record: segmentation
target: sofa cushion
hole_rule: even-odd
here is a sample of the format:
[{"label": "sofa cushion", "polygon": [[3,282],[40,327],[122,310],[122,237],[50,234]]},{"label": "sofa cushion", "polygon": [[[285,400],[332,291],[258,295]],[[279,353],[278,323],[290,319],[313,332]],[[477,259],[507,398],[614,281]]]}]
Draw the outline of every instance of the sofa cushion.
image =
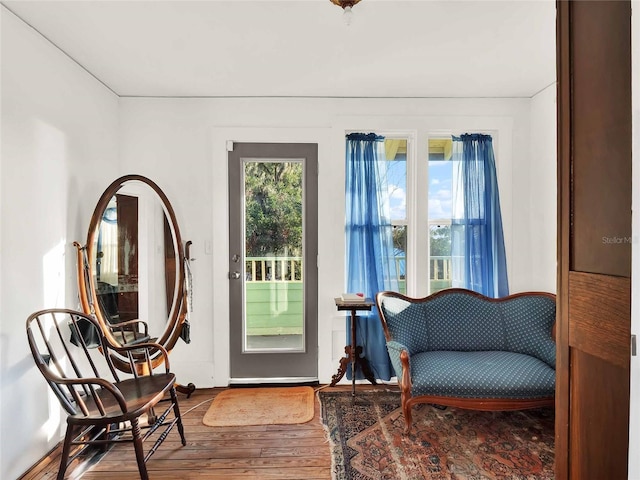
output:
[{"label": "sofa cushion", "polygon": [[411,354],[427,351],[440,350],[465,351],[504,350],[506,346],[506,338],[499,305],[470,294],[447,292],[447,294],[436,297],[427,302],[411,302],[404,299],[390,296],[383,299],[381,305],[392,339],[406,346]]},{"label": "sofa cushion", "polygon": [[470,294],[458,292],[448,292],[423,303],[425,320],[428,324],[428,344],[425,350],[432,351],[477,351],[506,350],[506,341],[503,321],[501,317],[500,305]]},{"label": "sofa cushion", "polygon": [[524,354],[500,351],[455,352],[451,351],[421,352],[411,356],[410,363],[413,387],[412,396],[427,395],[467,398],[493,398],[516,399],[538,398],[553,396],[555,392],[555,371],[542,361]]}]

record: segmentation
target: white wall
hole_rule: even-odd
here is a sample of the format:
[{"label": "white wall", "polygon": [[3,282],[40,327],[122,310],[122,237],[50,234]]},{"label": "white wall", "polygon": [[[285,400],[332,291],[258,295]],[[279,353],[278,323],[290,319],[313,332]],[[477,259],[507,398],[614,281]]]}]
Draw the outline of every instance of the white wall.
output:
[{"label": "white wall", "polygon": [[[120,145],[122,170],[117,174],[136,173],[149,176],[161,186],[174,206],[184,240],[193,240],[194,310],[191,320],[193,342],[188,346],[179,341],[172,355],[172,366],[182,383],[193,382],[199,387],[228,384],[228,288],[227,271],[228,239],[226,141],[316,142],[319,146],[319,190],[321,194],[319,213],[319,376],[321,382],[328,382],[335,371],[344,346],[344,319],[334,311],[333,297],[341,291],[344,280],[344,262],[341,254],[344,250],[344,129],[412,131],[418,136],[435,130],[493,130],[497,132],[497,157],[509,268],[511,292],[532,289],[555,290],[555,254],[548,253],[545,257],[549,263],[532,274],[533,263],[528,248],[546,249],[556,226],[536,223],[555,220],[555,204],[536,202],[532,195],[555,196],[555,177],[549,178],[548,171],[540,172],[540,178],[553,183],[537,189],[529,189],[531,156],[535,153],[528,140],[533,132],[553,144],[539,149],[547,164],[556,158],[546,154],[554,151],[555,144],[547,129],[554,125],[555,113],[549,109],[548,94],[544,93],[533,108],[530,99],[158,99],[121,99]],[[205,242],[213,243],[212,255],[205,254]],[[536,120],[534,125],[529,120],[534,110]]]},{"label": "white wall", "polygon": [[102,178],[113,179],[112,169],[118,157],[117,138],[118,98],[29,27],[0,6],[2,67],[1,76],[2,126],[0,176],[0,419],[0,479],[16,479],[59,442],[61,416],[57,400],[50,395],[48,386],[35,366],[26,341],[25,322],[28,315],[38,309],[59,306],[77,307],[74,240],[84,241],[90,216],[96,201],[103,188]]},{"label": "white wall", "polygon": [[527,223],[518,233],[518,241],[523,243],[529,253],[525,257],[528,263],[529,276],[526,280],[528,289],[556,292],[557,234],[557,190],[556,113],[556,84],[554,83],[531,98],[531,132],[530,136],[531,156],[528,169],[522,169],[529,179],[523,178],[521,183],[527,183],[530,204],[528,209],[517,213],[527,219]]}]

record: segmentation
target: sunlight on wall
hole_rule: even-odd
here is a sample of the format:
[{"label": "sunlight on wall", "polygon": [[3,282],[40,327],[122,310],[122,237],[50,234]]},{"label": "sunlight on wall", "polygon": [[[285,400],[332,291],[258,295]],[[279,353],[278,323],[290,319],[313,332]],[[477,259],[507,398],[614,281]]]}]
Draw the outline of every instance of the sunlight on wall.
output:
[{"label": "sunlight on wall", "polygon": [[51,391],[48,395],[49,399],[49,418],[42,427],[42,431],[46,437],[47,441],[56,440],[60,438],[64,430],[61,426],[60,404],[54,394]]},{"label": "sunlight on wall", "polygon": [[48,308],[59,307],[63,307],[65,302],[65,246],[66,242],[63,238],[59,243],[43,256],[43,304]]},{"label": "sunlight on wall", "polygon": [[[51,308],[64,305],[65,299],[65,254],[67,223],[67,211],[65,207],[68,200],[67,175],[66,166],[69,154],[66,134],[57,127],[39,118],[33,118],[33,139],[35,167],[33,181],[38,187],[41,194],[41,198],[46,199],[46,203],[40,206],[34,205],[35,213],[33,221],[37,223],[42,232],[46,232],[42,238],[46,243],[39,245],[34,245],[35,251],[45,252],[42,262],[43,282],[43,305],[47,308]],[[56,244],[50,248],[51,243]]]},{"label": "sunlight on wall", "polygon": [[[48,442],[53,439],[58,440],[62,435],[64,426],[61,422],[61,409],[59,401],[51,389],[47,387],[47,398],[48,414],[46,419],[39,429],[38,437],[43,438]],[[46,337],[46,341],[57,344],[57,336],[51,337],[55,331],[53,323],[53,319],[49,316],[41,317],[42,327]],[[35,335],[35,340],[37,345],[37,349],[42,352],[46,350],[43,339],[39,335]],[[66,367],[66,358],[57,358],[64,370]]]},{"label": "sunlight on wall", "polygon": [[[67,176],[68,148],[67,136],[64,131],[47,121],[37,118],[33,118],[33,151],[34,169],[32,173],[32,180],[38,187],[41,199],[46,199],[43,205],[33,204],[35,210],[33,219],[44,234],[41,238],[43,243],[33,245],[34,251],[45,252],[42,256],[42,304],[45,308],[66,307],[66,280],[67,276],[65,252],[66,248],[67,214],[66,204],[68,200]],[[59,441],[64,424],[62,420],[60,403],[51,389],[47,388],[47,402],[48,414],[39,428],[38,435],[49,443]],[[45,325],[45,331],[52,332],[52,325]]]},{"label": "sunlight on wall", "polygon": [[[48,308],[63,307],[65,302],[65,240],[63,239],[43,256],[42,273],[43,271],[43,304]],[[49,413],[48,418],[41,427],[41,431],[46,437],[48,441],[60,437],[61,424],[60,405],[58,400],[52,391],[48,388],[48,407]],[[50,330],[52,326],[44,324],[45,331]]]},{"label": "sunlight on wall", "polygon": [[53,439],[58,440],[62,434],[64,427],[61,421],[61,409],[59,401],[51,389],[48,389],[48,407],[49,413],[48,418],[42,426],[40,431],[45,435],[48,442]]},{"label": "sunlight on wall", "polygon": [[[57,245],[44,255],[43,260],[43,304],[50,308],[64,306],[65,296],[65,241],[61,240]],[[47,399],[49,413],[48,418],[41,427],[41,432],[46,438],[48,442],[54,439],[59,439],[63,427],[61,421],[60,404],[57,398],[51,389],[47,389]],[[44,324],[45,331],[51,331],[51,325]]]}]

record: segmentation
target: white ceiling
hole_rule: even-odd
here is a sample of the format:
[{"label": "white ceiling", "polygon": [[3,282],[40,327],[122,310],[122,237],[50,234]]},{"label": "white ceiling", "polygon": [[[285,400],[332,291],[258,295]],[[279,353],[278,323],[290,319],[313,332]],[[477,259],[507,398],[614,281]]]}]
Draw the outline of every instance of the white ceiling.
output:
[{"label": "white ceiling", "polygon": [[342,10],[327,0],[250,1],[246,0],[103,1],[16,0],[0,2],[47,38],[120,96],[216,96],[403,97],[530,97],[555,81],[555,2],[551,0],[517,1],[444,1],[363,0],[353,8],[354,22],[348,27],[342,20]]}]

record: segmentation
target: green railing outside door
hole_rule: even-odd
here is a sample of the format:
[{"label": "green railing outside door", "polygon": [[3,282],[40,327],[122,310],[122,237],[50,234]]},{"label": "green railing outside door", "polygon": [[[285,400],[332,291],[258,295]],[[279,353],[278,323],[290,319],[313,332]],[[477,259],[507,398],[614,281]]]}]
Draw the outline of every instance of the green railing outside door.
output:
[{"label": "green railing outside door", "polygon": [[[286,335],[301,335],[303,327],[300,320],[303,315],[303,285],[302,280],[303,270],[302,257],[252,257],[246,259],[246,280],[245,284],[246,304],[246,334],[251,336]],[[430,293],[451,287],[451,257],[431,257],[430,262]],[[398,278],[399,292],[406,292],[406,279]],[[337,295],[343,292],[336,292]]]}]

